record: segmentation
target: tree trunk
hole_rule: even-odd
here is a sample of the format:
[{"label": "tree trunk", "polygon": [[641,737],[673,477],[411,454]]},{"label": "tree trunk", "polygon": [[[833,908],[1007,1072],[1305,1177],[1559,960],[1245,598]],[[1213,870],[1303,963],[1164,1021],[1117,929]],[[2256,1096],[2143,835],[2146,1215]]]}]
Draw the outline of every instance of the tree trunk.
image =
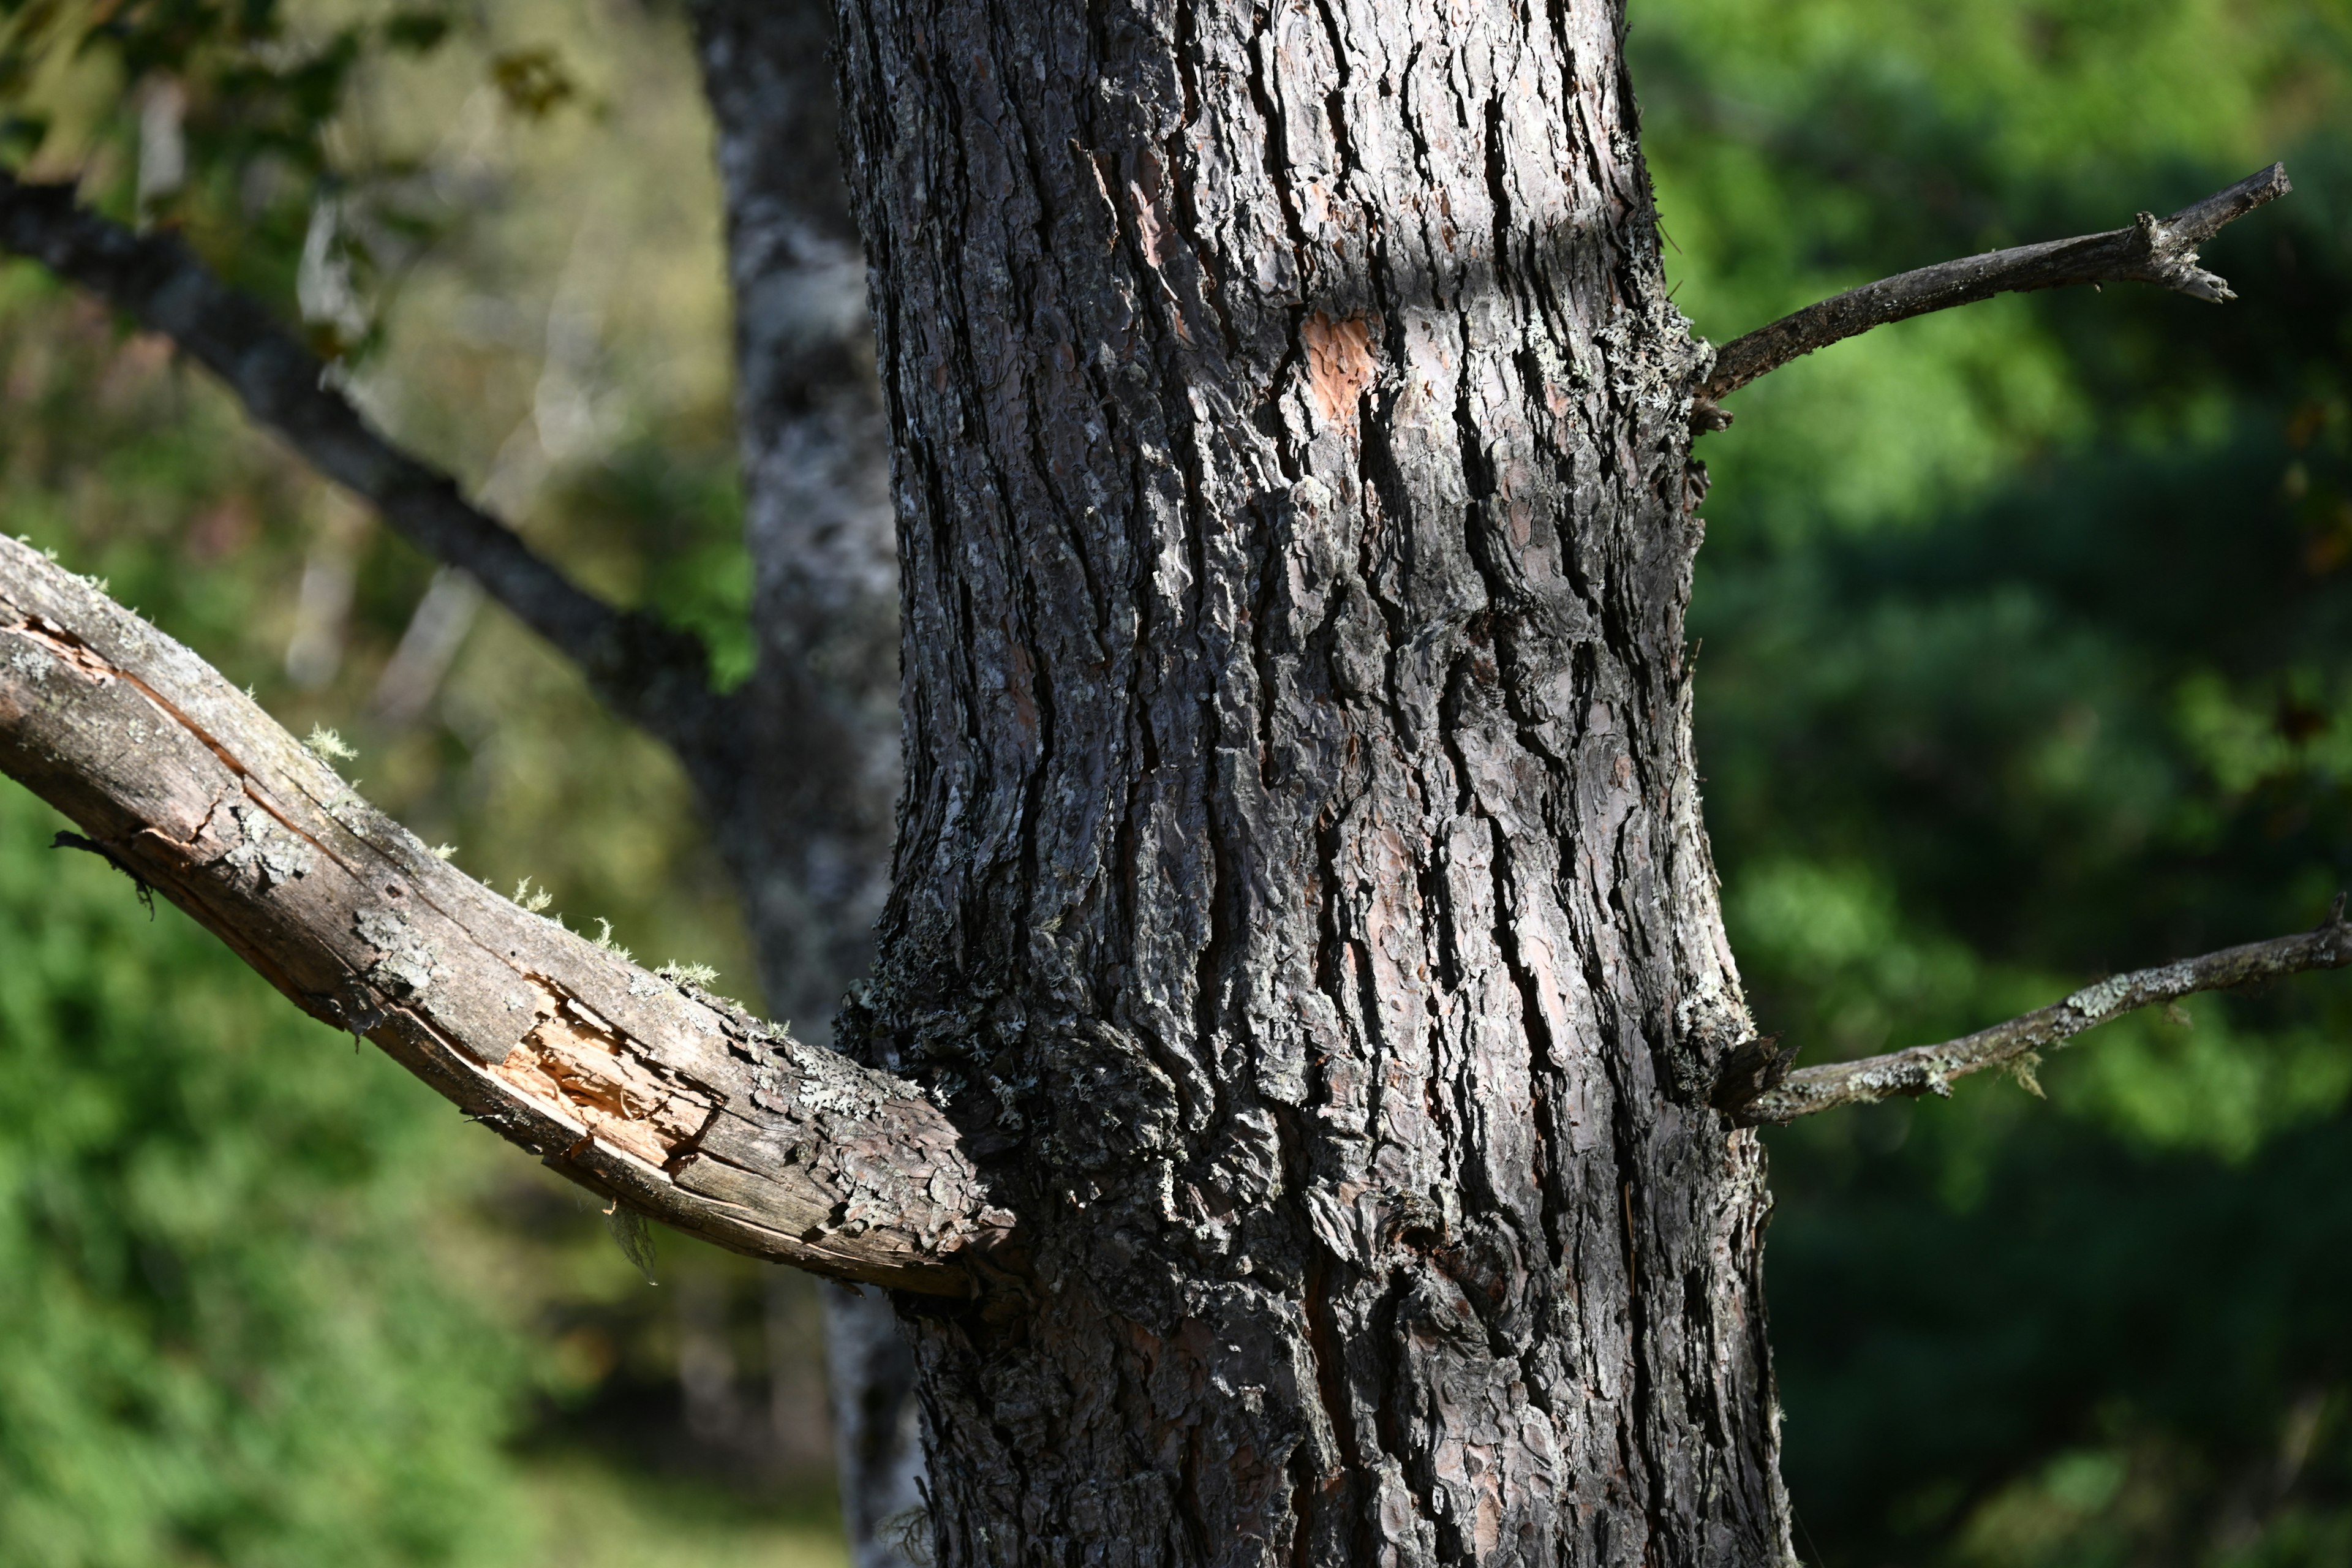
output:
[{"label": "tree trunk", "polygon": [[717,828],[735,865],[771,1006],[804,1039],[824,1044],[845,984],[866,973],[884,892],[898,773],[897,577],[886,434],[875,376],[861,257],[835,152],[835,100],[827,57],[832,17],[809,0],[701,0],[693,14],[728,215],[747,542],[754,563],[758,664],[746,690],[740,796],[719,805]]},{"label": "tree trunk", "polygon": [[841,1022],[844,1042],[929,1085],[1018,1212],[1031,1265],[1018,1284],[969,1306],[901,1300],[919,1363],[940,1563],[1779,1563],[1789,1558],[1760,1284],[1762,1151],[1708,1103],[1725,1054],[1750,1032],[1722,931],[1692,774],[1683,625],[1701,481],[1687,458],[1691,394],[1707,358],[1665,299],[1614,5],[1567,0],[1534,11],[1373,0],[1351,7],[984,6],[963,0],[865,0],[844,12],[846,145],[870,266],[900,512],[907,784],[876,976]]}]

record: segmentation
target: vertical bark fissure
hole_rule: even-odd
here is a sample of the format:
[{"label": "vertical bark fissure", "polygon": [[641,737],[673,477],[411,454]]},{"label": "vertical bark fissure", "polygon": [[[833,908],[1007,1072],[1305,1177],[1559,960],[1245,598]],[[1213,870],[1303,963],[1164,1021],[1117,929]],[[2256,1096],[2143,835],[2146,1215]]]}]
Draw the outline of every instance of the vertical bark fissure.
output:
[{"label": "vertical bark fissure", "polygon": [[1643,1185],[1643,1173],[1633,1153],[1639,1134],[1626,1108],[1630,1098],[1613,1070],[1611,1075],[1618,1106],[1617,1169],[1621,1184],[1629,1330],[1633,1347],[1632,1418],[1623,1427],[1647,1527],[1644,1563],[1656,1561],[1660,1542],[1673,1542],[1665,1468],[1655,1447],[1660,1417],[1654,1357],[1654,1337],[1648,1289],[1655,1281],[1656,1259],[1654,1254],[1651,1277],[1645,1279],[1641,1266],[1641,1246],[1635,1194]]},{"label": "vertical bark fissure", "polygon": [[[1510,870],[1511,861],[1501,824],[1487,820],[1496,838],[1492,866],[1495,918],[1491,930],[1517,997],[1538,1083],[1556,1076],[1559,1069],[1550,1023],[1544,1011],[1541,988],[1520,947],[1515,927],[1516,912],[1525,901],[1515,894]],[[1557,1256],[1567,1249],[1552,1175],[1561,1159],[1559,1129],[1553,1121],[1552,1098],[1539,1089],[1531,1106],[1535,1136],[1533,1183],[1538,1204],[1540,1256]]]}]

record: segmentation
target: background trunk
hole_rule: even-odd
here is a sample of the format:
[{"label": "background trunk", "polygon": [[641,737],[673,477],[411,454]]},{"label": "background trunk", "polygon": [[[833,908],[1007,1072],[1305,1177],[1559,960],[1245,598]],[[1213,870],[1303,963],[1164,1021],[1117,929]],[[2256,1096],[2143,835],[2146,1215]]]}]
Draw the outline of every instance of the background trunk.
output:
[{"label": "background trunk", "polygon": [[[736,305],[739,428],[759,647],[740,796],[720,805],[717,826],[739,881],[770,1007],[804,1039],[825,1043],[845,985],[866,973],[884,891],[899,767],[897,570],[884,421],[875,374],[864,265],[840,173],[829,7],[822,0],[699,0],[693,12],[728,215],[730,279]],[[921,1507],[912,1359],[884,1297],[826,1284],[827,1363],[845,1530],[857,1568],[901,1565],[902,1521]]]},{"label": "background trunk", "polygon": [[1693,793],[1682,623],[1697,531],[1685,422],[1704,354],[1664,298],[1613,5],[1578,0],[1528,13],[1496,5],[988,7],[958,0],[865,0],[843,24],[851,178],[867,240],[900,503],[908,770],[877,976],[843,1022],[855,1046],[933,1086],[1015,1197],[1036,1253],[1026,1291],[965,1310],[905,1302],[920,1366],[942,1563],[1768,1563],[1788,1555],[1760,1289],[1761,1149],[1706,1105],[1718,1058],[1748,1033]]}]

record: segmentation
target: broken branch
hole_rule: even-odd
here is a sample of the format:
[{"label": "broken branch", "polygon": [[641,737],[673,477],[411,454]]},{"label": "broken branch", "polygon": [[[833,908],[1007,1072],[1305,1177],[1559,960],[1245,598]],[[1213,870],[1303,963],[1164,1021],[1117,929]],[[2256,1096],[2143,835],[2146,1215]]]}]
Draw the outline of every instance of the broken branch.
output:
[{"label": "broken branch", "polygon": [[257,419],[276,430],[315,468],[374,505],[393,528],[426,553],[467,574],[518,617],[580,665],[601,697],[695,763],[703,750],[725,741],[724,701],[709,689],[706,654],[698,638],[637,613],[617,610],[580,588],[499,522],[464,500],[452,478],[391,444],[326,379],[326,367],[255,301],[221,282],[179,239],[166,233],[138,234],[79,205],[70,185],[24,184],[0,172],[0,250],[36,260],[168,338],[220,378]]},{"label": "broken branch", "polygon": [[733,1249],[847,1279],[934,1294],[968,1294],[1009,1238],[1013,1216],[994,1205],[951,1123],[914,1085],[800,1042],[684,980],[647,972],[478,885],[359,797],[319,758],[197,657],[27,545],[0,539],[0,767],[76,822],[92,849],[190,914],[309,1014],[370,1040],[466,1110],[599,1195]]},{"label": "broken branch", "polygon": [[2274,164],[2161,221],[2143,211],[2131,226],[2085,237],[2011,247],[1924,268],[1862,286],[1798,311],[1735,340],[1720,351],[1695,407],[1694,423],[1701,428],[1720,428],[1730,421],[1717,401],[1796,358],[1877,326],[2011,292],[2110,281],[2146,281],[2217,304],[2235,298],[2223,279],[2199,267],[2196,247],[2227,224],[2292,190],[2283,163]]},{"label": "broken branch", "polygon": [[2340,894],[2322,925],[2309,932],[2252,943],[2099,981],[2049,1006],[1954,1040],[1851,1061],[1809,1068],[1787,1074],[1731,1111],[1741,1124],[1780,1123],[1841,1105],[1926,1094],[1948,1095],[1951,1079],[1987,1068],[2019,1063],[2033,1053],[2063,1045],[2078,1034],[2143,1006],[2169,1002],[2194,993],[2236,988],[2256,981],[2352,964],[2352,924],[2345,919],[2345,900]]}]

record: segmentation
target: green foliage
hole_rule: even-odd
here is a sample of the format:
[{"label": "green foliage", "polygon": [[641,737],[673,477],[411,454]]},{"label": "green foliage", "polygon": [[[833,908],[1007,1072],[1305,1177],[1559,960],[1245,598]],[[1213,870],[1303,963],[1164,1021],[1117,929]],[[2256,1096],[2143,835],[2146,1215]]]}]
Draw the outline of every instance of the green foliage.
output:
[{"label": "green foliage", "polygon": [[[1856,281],[1988,247],[2116,226],[2142,206],[2166,212],[2284,155],[2297,192],[2206,247],[2242,298],[2223,310],[2133,288],[2011,299],[1885,329],[1791,366],[1731,400],[1739,423],[1701,447],[1716,478],[1692,627],[1703,639],[1697,731],[1732,934],[1762,1021],[1822,1060],[1948,1037],[2050,1001],[2098,974],[2311,925],[2352,869],[2352,181],[2346,10],[2336,4],[1978,0],[1924,9],[1837,0],[1658,0],[1634,8],[1635,68],[1684,307],[1718,341]],[[1771,1137],[1780,1211],[1768,1259],[1801,1554],[1832,1564],[2336,1563],[2352,1542],[2352,1372],[2339,1331],[2352,1240],[2352,984],[2322,975],[2112,1024],[2042,1064],[2047,1106],[1992,1076],[1962,1083],[1955,1100],[1822,1117]]]},{"label": "green foliage", "polygon": [[47,847],[63,820],[11,784],[0,797],[0,1563],[13,1568],[131,1568],[201,1561],[258,1565],[491,1563],[513,1560],[519,1502],[501,1450],[527,1363],[512,1339],[455,1285],[435,1243],[473,1140],[452,1111],[384,1058],[301,1016],[174,910],[148,921],[126,880],[98,860]]},{"label": "green foliage", "polygon": [[[0,100],[21,129],[19,158],[32,174],[77,173],[89,197],[123,216],[175,222],[237,282],[284,306],[296,302],[298,265],[325,199],[343,196],[333,216],[365,220],[328,225],[310,267],[369,269],[393,256],[377,254],[397,235],[426,236],[434,226],[427,209],[400,200],[385,181],[395,169],[337,165],[321,130],[343,110],[356,75],[373,54],[429,52],[448,30],[447,16],[404,8],[331,25],[314,14],[296,18],[277,0],[0,0]],[[339,324],[321,316],[312,323],[321,349],[339,355],[358,345],[335,337]]]}]

